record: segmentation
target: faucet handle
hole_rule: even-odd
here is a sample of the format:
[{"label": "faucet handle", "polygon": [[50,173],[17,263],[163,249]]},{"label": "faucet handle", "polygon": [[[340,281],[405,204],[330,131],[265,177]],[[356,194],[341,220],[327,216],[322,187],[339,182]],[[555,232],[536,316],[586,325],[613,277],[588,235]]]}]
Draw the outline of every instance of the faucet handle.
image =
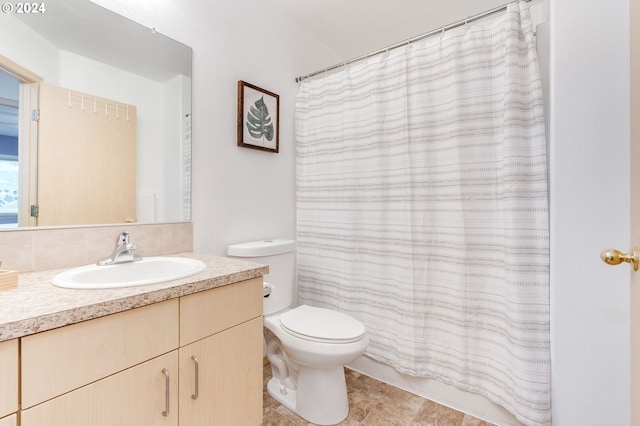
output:
[{"label": "faucet handle", "polygon": [[121,232],[117,238],[116,242],[117,246],[123,246],[129,244],[129,232],[123,231],[125,232]]}]

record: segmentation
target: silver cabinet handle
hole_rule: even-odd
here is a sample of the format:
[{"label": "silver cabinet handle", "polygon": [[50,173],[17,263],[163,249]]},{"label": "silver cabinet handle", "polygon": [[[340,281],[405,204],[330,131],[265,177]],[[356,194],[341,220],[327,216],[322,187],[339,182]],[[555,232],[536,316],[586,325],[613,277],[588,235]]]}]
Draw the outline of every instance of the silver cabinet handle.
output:
[{"label": "silver cabinet handle", "polygon": [[165,376],[165,384],[166,388],[165,395],[165,411],[162,412],[162,415],[166,417],[169,416],[170,410],[170,377],[169,372],[168,370],[163,368],[162,372]]},{"label": "silver cabinet handle", "polygon": [[195,367],[195,392],[192,396],[191,394],[191,399],[195,399],[194,400],[198,399],[199,393],[199,362],[198,358],[194,355],[190,357],[194,361]]}]

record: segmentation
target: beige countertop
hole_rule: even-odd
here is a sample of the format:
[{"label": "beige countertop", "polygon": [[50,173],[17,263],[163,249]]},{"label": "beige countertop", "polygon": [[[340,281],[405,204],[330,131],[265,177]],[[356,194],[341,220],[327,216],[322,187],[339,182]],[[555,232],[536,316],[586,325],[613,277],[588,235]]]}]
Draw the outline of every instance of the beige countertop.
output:
[{"label": "beige countertop", "polygon": [[241,281],[261,276],[268,273],[268,266],[236,259],[191,253],[182,253],[175,256],[190,257],[204,261],[208,265],[205,270],[189,277],[157,284],[111,289],[66,289],[53,286],[50,282],[57,274],[70,268],[24,273],[19,274],[19,283],[17,288],[0,292],[0,342],[75,323],[187,295]]}]

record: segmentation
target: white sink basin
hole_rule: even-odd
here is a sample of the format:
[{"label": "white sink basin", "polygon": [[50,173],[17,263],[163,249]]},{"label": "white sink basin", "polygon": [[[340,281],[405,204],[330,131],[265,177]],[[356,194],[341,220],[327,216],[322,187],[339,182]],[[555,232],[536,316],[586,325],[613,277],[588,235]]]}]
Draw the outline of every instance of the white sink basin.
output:
[{"label": "white sink basin", "polygon": [[151,284],[169,281],[190,276],[204,270],[206,265],[198,259],[179,257],[149,257],[139,261],[102,266],[94,265],[89,265],[72,269],[59,274],[50,282],[57,287],[80,289],[101,289],[127,287]]}]

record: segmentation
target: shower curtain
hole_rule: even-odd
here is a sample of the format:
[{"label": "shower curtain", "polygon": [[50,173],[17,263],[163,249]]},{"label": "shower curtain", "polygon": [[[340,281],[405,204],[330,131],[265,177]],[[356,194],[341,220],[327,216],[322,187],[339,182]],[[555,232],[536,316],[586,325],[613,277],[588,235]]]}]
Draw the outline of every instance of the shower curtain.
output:
[{"label": "shower curtain", "polygon": [[363,322],[371,339],[366,355],[409,375],[432,378],[483,395],[506,408],[525,424],[550,424],[549,292],[549,247],[546,155],[542,92],[533,31],[526,3],[511,3],[504,12],[389,51],[338,71],[302,81],[296,101],[297,225],[299,302],[348,312]]}]

